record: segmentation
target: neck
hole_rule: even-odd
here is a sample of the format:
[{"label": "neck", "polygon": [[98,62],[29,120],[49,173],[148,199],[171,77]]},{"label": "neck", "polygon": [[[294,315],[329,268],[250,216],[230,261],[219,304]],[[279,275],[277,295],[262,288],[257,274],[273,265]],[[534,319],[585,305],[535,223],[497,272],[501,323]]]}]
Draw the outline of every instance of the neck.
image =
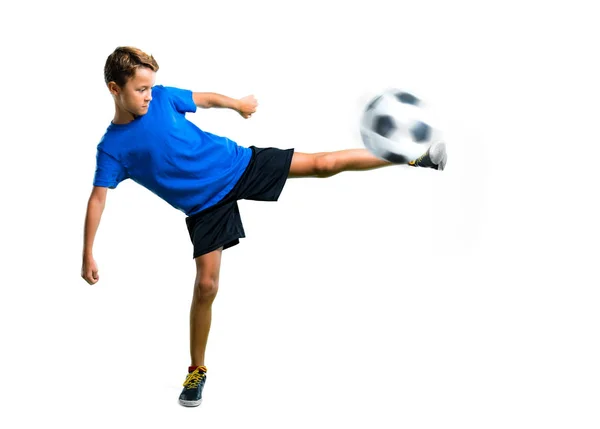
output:
[{"label": "neck", "polygon": [[129,123],[140,117],[124,109],[117,104],[115,104],[115,114],[112,123],[120,125]]}]

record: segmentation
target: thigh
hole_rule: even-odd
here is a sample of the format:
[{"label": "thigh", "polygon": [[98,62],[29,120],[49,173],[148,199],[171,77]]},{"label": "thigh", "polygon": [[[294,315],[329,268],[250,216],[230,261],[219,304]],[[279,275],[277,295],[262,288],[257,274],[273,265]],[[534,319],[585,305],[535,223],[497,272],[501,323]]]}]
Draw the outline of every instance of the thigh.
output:
[{"label": "thigh", "polygon": [[315,173],[315,169],[316,157],[318,154],[295,152],[292,158],[289,174],[289,178],[306,177],[313,176]]},{"label": "thigh", "polygon": [[214,206],[204,211],[186,218],[186,222],[190,238],[193,244],[193,257],[194,259],[214,251],[220,248],[226,249],[239,243],[239,239],[245,237],[245,234],[238,205],[236,201],[231,201]]},{"label": "thigh", "polygon": [[202,255],[195,258],[196,270],[196,274],[197,280],[204,278],[212,279],[218,282],[221,263],[221,259],[223,247],[221,247],[208,253]]},{"label": "thigh", "polygon": [[287,180],[294,151],[293,149],[266,148],[260,148],[252,147],[254,154],[253,158],[246,172],[236,186],[236,199],[242,199],[260,201],[277,201]]}]

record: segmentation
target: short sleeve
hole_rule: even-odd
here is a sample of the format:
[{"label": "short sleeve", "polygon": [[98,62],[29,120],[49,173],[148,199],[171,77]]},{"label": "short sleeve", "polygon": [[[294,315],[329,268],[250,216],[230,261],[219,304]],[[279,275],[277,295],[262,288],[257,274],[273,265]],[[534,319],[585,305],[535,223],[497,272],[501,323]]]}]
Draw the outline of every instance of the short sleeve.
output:
[{"label": "short sleeve", "polygon": [[110,155],[102,150],[98,148],[96,158],[96,169],[93,184],[94,186],[107,187],[113,189],[122,181],[128,177],[124,168],[120,162]]},{"label": "short sleeve", "polygon": [[194,102],[193,98],[193,94],[191,90],[189,90],[166,86],[164,89],[166,93],[176,109],[178,111],[181,113],[191,112],[192,113],[196,112],[197,108]]}]

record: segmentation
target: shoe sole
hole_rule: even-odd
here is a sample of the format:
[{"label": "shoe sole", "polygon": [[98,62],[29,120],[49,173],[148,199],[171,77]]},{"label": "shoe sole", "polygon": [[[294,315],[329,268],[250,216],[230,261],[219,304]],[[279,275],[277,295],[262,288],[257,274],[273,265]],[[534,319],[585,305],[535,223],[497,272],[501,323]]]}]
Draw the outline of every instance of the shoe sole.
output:
[{"label": "shoe sole", "polygon": [[202,399],[201,399],[197,401],[193,401],[181,400],[180,398],[179,403],[181,405],[187,407],[196,407],[200,405],[202,401]]},{"label": "shoe sole", "polygon": [[447,160],[447,156],[446,147],[445,143],[441,142],[433,143],[429,150],[429,157],[433,163],[437,165],[439,171],[444,170]]}]

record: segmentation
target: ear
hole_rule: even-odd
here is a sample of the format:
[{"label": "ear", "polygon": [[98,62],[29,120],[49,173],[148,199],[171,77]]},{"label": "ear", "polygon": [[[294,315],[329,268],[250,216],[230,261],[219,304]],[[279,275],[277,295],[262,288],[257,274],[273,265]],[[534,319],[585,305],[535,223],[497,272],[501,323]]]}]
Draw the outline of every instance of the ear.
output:
[{"label": "ear", "polygon": [[122,89],[113,81],[112,81],[107,84],[109,90],[111,94],[116,96],[120,93]]}]

